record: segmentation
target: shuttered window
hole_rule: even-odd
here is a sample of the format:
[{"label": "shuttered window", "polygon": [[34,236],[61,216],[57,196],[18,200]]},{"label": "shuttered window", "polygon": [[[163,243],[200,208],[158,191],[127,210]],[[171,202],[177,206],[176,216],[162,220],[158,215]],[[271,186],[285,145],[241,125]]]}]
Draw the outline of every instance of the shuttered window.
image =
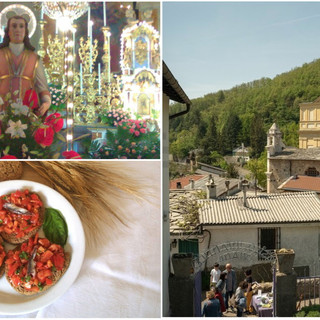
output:
[{"label": "shuttered window", "polygon": [[198,239],[190,239],[186,240],[179,240],[179,253],[193,253],[195,257],[199,255],[199,252]]}]

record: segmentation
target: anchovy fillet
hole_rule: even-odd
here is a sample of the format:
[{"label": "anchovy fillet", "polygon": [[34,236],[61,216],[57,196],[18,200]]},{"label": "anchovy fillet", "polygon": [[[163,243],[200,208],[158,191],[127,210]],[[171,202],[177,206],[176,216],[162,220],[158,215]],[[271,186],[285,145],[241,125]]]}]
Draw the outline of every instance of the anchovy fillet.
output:
[{"label": "anchovy fillet", "polygon": [[26,209],[24,208],[19,207],[14,204],[10,203],[4,203],[3,206],[6,209],[11,212],[15,214],[26,215],[32,215],[32,213]]}]

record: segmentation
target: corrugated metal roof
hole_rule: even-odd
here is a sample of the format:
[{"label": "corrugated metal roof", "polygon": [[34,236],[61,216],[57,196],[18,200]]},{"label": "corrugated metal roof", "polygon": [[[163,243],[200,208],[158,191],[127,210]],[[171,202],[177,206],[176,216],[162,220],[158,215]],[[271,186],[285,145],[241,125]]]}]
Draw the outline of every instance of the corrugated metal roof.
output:
[{"label": "corrugated metal roof", "polygon": [[199,210],[199,218],[200,224],[230,225],[235,224],[258,224],[281,223],[320,222],[320,200],[315,192],[296,192],[292,193],[269,194],[254,196],[247,196],[247,207],[243,207],[243,197],[227,197],[222,199],[210,200],[199,200],[201,207]]}]

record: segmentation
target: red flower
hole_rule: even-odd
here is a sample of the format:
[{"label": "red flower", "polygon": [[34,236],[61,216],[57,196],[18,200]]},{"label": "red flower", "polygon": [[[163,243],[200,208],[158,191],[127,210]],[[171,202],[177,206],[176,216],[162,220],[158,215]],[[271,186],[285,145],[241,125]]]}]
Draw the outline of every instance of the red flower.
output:
[{"label": "red flower", "polygon": [[131,131],[129,132],[133,134],[135,131],[132,127],[129,131]]},{"label": "red flower", "polygon": [[68,151],[64,151],[62,154],[62,156],[66,159],[82,159],[80,155],[76,152],[72,150]]},{"label": "red flower", "polygon": [[49,115],[45,120],[44,124],[50,126],[54,129],[55,132],[59,132],[62,128],[64,123],[60,113],[54,113],[50,115]]},{"label": "red flower", "polygon": [[139,136],[140,134],[140,132],[138,131],[136,131],[134,132],[135,136]]},{"label": "red flower", "polygon": [[34,109],[38,108],[39,104],[38,103],[38,97],[36,91],[32,89],[30,89],[26,91],[25,94],[23,101],[23,105],[30,107],[32,108],[30,109]]},{"label": "red flower", "polygon": [[44,147],[46,146],[50,146],[52,144],[54,136],[54,131],[51,126],[44,128],[38,128],[34,135],[34,138],[37,143]]},{"label": "red flower", "polygon": [[6,155],[0,158],[1,159],[18,159],[14,156],[10,155]]},{"label": "red flower", "polygon": [[144,134],[145,132],[146,134],[146,130],[142,128],[141,127],[140,132]]}]

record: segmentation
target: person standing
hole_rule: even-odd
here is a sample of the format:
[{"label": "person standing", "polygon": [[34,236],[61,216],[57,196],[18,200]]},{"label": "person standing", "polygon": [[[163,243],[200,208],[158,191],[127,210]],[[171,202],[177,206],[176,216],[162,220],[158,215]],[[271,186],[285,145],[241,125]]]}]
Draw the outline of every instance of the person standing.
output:
[{"label": "person standing", "polygon": [[220,303],[218,299],[215,298],[215,292],[211,291],[208,291],[207,294],[207,301],[205,301],[203,307],[202,312],[202,316],[209,317],[220,317],[221,315]]},{"label": "person standing", "polygon": [[215,263],[213,268],[210,273],[210,287],[211,289],[216,287],[216,285],[218,282],[220,278],[221,270],[219,268],[219,263]]},{"label": "person standing", "polygon": [[224,272],[226,275],[226,287],[225,306],[228,311],[229,305],[229,300],[235,292],[237,287],[236,286],[236,274],[234,270],[233,271],[232,266],[229,262],[227,265],[226,263],[226,269]]},{"label": "person standing", "polygon": [[246,277],[244,281],[247,283],[246,294],[245,292],[246,298],[246,312],[250,314],[251,313],[253,312],[253,307],[251,306],[251,302],[253,293],[252,286],[253,281],[252,276],[252,271],[251,269],[247,269],[245,272],[245,275]]}]

